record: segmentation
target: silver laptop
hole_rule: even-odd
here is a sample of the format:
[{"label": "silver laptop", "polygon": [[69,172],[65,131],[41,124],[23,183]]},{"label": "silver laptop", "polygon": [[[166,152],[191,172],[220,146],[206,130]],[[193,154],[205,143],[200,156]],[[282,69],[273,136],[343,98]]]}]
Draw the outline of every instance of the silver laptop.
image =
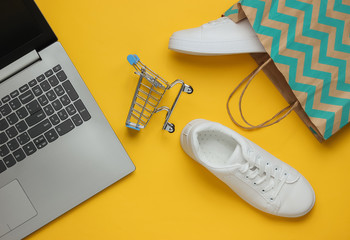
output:
[{"label": "silver laptop", "polygon": [[35,4],[33,0],[0,0],[0,193],[0,240],[21,239],[133,171],[135,168],[109,124],[60,43]]}]

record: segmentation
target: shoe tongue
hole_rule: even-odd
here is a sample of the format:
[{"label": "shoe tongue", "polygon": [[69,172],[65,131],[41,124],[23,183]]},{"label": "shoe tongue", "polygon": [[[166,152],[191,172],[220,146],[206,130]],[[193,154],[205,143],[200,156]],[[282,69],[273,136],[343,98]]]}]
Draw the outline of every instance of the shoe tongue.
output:
[{"label": "shoe tongue", "polygon": [[244,162],[244,160],[242,152],[241,146],[237,144],[237,145],[234,151],[227,162],[230,164],[239,164]]}]

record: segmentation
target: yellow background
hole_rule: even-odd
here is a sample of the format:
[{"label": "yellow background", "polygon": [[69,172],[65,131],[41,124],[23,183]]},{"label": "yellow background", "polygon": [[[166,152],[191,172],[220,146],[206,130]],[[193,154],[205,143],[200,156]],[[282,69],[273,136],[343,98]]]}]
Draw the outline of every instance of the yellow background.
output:
[{"label": "yellow background", "polygon": [[[195,27],[219,17],[233,2],[226,0],[179,0],[175,1],[153,0],[142,1],[94,0],[36,0],[39,6],[91,91],[136,166],[135,172],[36,232],[27,238],[35,240],[92,239],[264,239],[350,239],[349,172],[349,142],[350,132],[349,125],[321,145],[294,112],[277,125],[257,131],[243,131],[232,124],[225,110],[226,99],[236,84],[257,66],[248,54],[216,57],[202,57],[179,54],[167,49],[168,39],[174,31]],[[260,212],[243,201],[225,185],[185,154],[180,147],[180,134],[183,127],[190,121],[197,118],[203,118],[221,123],[235,130],[294,167],[308,179],[317,194],[315,208],[306,216],[298,219],[287,219],[273,216]],[[138,54],[145,64],[170,82],[179,77],[194,87],[193,95],[182,94],[170,120],[176,125],[176,133],[170,134],[161,129],[165,116],[164,112],[154,115],[147,127],[136,133],[125,127],[125,121],[138,79],[125,57],[132,53]],[[258,123],[279,110],[287,104],[264,74],[259,74],[249,89],[244,99],[244,111],[252,122]],[[169,93],[164,102],[170,104],[175,93]]]}]

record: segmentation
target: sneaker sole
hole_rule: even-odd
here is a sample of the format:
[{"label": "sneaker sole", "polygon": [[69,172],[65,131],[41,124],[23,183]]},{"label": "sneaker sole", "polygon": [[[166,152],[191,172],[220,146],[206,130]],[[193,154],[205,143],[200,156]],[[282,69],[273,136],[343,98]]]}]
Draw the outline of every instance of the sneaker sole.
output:
[{"label": "sneaker sole", "polygon": [[266,52],[262,45],[255,39],[251,39],[239,41],[214,42],[212,42],[189,41],[174,38],[170,38],[168,48],[171,50],[182,53],[193,55],[211,56],[222,55],[240,54],[247,53],[262,53]]}]

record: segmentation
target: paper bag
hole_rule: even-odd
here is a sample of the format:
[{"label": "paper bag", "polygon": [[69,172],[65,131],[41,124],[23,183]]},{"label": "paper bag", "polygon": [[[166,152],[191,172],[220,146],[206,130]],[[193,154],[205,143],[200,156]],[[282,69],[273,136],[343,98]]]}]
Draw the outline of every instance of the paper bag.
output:
[{"label": "paper bag", "polygon": [[[294,110],[310,129],[319,141],[326,140],[343,127],[349,122],[350,104],[350,1],[324,0],[241,0],[223,14],[239,24],[239,21],[247,17],[253,28],[266,50],[267,54],[251,54],[258,64],[265,64],[262,69],[284,97],[292,105],[280,112],[285,118],[285,111]],[[261,127],[269,125],[265,123]],[[267,63],[269,59],[273,60]]]}]

